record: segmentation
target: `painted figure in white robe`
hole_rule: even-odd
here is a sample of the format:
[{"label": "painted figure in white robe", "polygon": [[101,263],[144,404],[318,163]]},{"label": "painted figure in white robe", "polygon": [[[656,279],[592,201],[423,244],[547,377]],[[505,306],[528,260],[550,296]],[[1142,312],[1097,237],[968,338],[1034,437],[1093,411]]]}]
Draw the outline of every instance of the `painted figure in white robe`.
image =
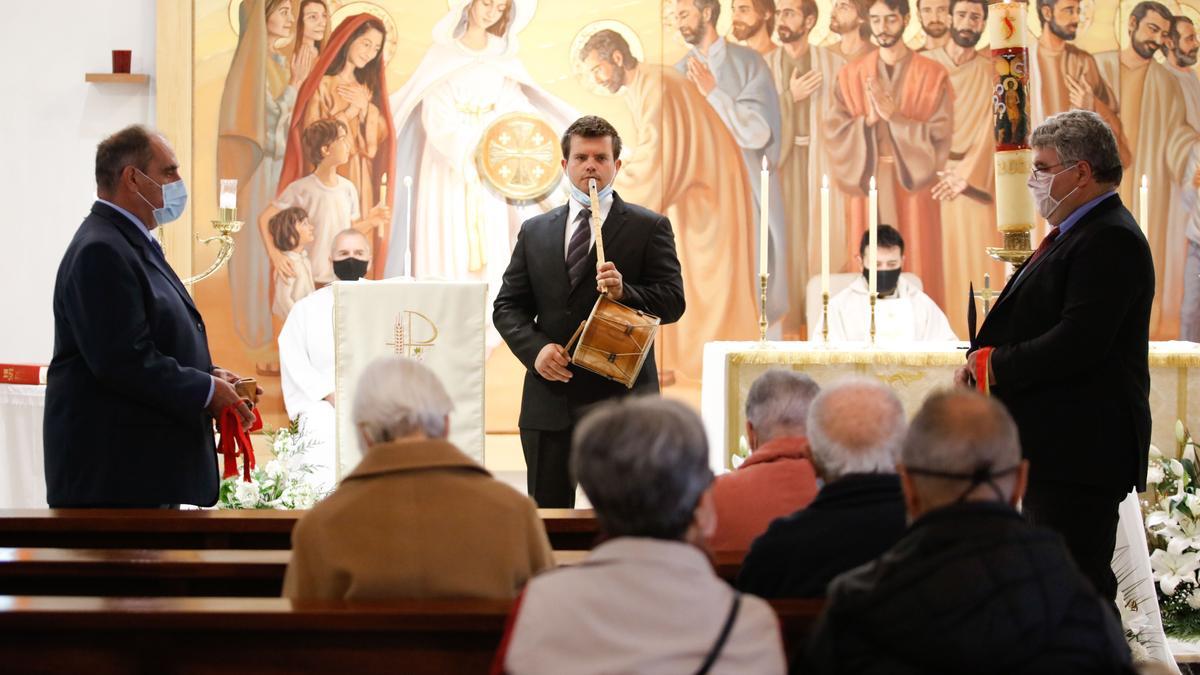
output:
[{"label": "painted figure in white robe", "polygon": [[[287,57],[276,46],[294,33],[294,0],[243,0],[239,7],[239,40],[225,81],[219,110],[216,152],[217,178],[238,180],[238,205],[240,219],[254,223],[275,196],[286,148],[289,126],[300,86],[315,65],[316,51],[303,47]],[[275,367],[270,289],[271,269],[265,245],[258,227],[245,227],[234,235],[237,253],[228,265],[234,329],[244,349],[256,362],[259,373],[272,373]]]},{"label": "painted figure in white robe", "polygon": [[[779,162],[783,201],[790,240],[787,263],[795,292],[783,328],[785,338],[798,339],[806,316],[804,288],[810,277],[820,274],[820,191],[823,175],[832,178],[824,136],[820,132],[820,120],[834,99],[837,73],[846,61],[834,48],[809,45],[809,37],[819,18],[816,0],[779,0],[776,7],[777,35],[782,46],[765,57],[781,102],[782,144]],[[831,270],[842,270],[848,248],[843,228],[830,228]],[[830,223],[844,222],[841,191],[830,189]]]},{"label": "painted figure in white robe", "polygon": [[769,265],[770,281],[767,303],[767,316],[777,334],[782,329],[778,322],[790,308],[788,300],[790,283],[785,264],[789,242],[778,165],[781,146],[781,120],[779,99],[766,61],[753,49],[729,43],[717,34],[716,26],[721,7],[718,0],[675,0],[675,15],[681,37],[693,47],[675,68],[689,78],[727,126],[741,149],[751,182],[755,201],[754,221],[743,224],[755,232],[755,250],[758,250],[759,213],[764,206],[760,204],[759,176],[765,164],[769,172]]},{"label": "painted figure in white robe", "polygon": [[[1184,284],[1181,314],[1180,339],[1200,342],[1200,206],[1197,190],[1200,185],[1200,173],[1188,177],[1176,187],[1176,196],[1179,202],[1175,213],[1186,219],[1185,229],[1187,253],[1184,268]],[[1178,14],[1173,19],[1165,44],[1168,56],[1167,63],[1179,82],[1185,100],[1188,126],[1200,134],[1200,80],[1195,69],[1200,52],[1200,43],[1193,20]]]},{"label": "painted figure in white robe", "polygon": [[1154,57],[1165,41],[1173,18],[1169,8],[1159,2],[1143,1],[1134,6],[1128,19],[1128,46],[1120,50],[1096,54],[1096,61],[1102,75],[1117,94],[1118,108],[1125,137],[1133,154],[1132,170],[1125,172],[1119,191],[1123,202],[1135,213],[1141,212],[1139,188],[1143,174],[1148,178],[1150,195],[1147,206],[1148,238],[1155,264],[1155,300],[1151,315],[1150,334],[1152,340],[1174,339],[1179,336],[1183,289],[1187,214],[1182,213],[1177,189],[1195,175],[1200,134],[1188,124],[1185,99],[1177,77]]},{"label": "painted figure in white robe", "polygon": [[[917,342],[935,342],[958,341],[946,317],[936,303],[919,288],[904,278],[901,273],[904,261],[904,242],[899,232],[891,226],[880,224],[878,228],[877,265],[876,343],[903,344]],[[829,324],[828,338],[831,343],[846,342],[865,342],[870,340],[870,305],[866,261],[868,238],[865,234],[861,239],[858,260],[864,274],[832,297],[828,306]],[[821,319],[817,319],[814,337],[822,334]]]},{"label": "painted figure in white robe", "polygon": [[[481,182],[476,168],[475,151],[485,129],[500,116],[514,112],[537,113],[559,134],[578,116],[569,106],[541,88],[517,58],[517,35],[531,20],[535,4],[526,0],[453,0],[449,13],[434,27],[432,45],[407,83],[390,97],[397,133],[396,175],[412,177],[413,206],[407,205],[403,191],[398,193],[386,266],[386,276],[403,275],[407,234],[407,212],[412,207],[411,273],[416,277],[484,280],[489,283],[488,307],[494,299],[510,257],[514,237],[524,219],[541,211],[536,205],[516,206]],[[489,329],[489,347],[499,343],[498,335]]]},{"label": "painted figure in white robe", "polygon": [[[333,302],[333,288],[330,284],[297,301],[289,313],[278,338],[282,387],[286,412],[290,420],[299,420],[301,440],[307,447],[307,460],[315,468],[314,481],[324,489],[330,488],[337,482],[335,360]],[[358,230],[348,229],[335,236],[331,261],[340,280],[351,281],[364,277],[370,265],[372,254],[368,238]]]}]

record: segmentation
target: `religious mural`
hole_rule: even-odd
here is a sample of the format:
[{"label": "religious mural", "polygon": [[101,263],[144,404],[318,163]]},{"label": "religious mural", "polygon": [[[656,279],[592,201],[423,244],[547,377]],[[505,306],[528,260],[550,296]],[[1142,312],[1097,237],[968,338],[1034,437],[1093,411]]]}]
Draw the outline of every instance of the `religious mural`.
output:
[{"label": "religious mural", "polygon": [[[1200,228],[1196,206],[1200,156],[1200,96],[1195,25],[1200,1],[1030,0],[1028,62],[994,62],[987,47],[986,2],[972,0],[632,0],[614,8],[553,0],[195,0],[195,209],[200,223],[216,208],[216,178],[237,178],[242,228],[228,273],[195,289],[220,361],[269,378],[278,368],[275,338],[292,302],[333,279],[328,250],[334,233],[351,226],[369,235],[374,245],[373,279],[396,276],[484,280],[494,298],[522,220],[565,202],[557,137],[580,114],[595,113],[614,121],[625,143],[615,189],[627,200],[668,214],[674,226],[689,304],[688,314],[661,337],[663,367],[684,384],[698,382],[704,342],[757,337],[760,218],[766,209],[769,286],[766,311],[775,336],[800,340],[809,332],[808,282],[820,272],[820,190],[824,176],[831,184],[831,264],[834,271],[859,272],[858,241],[867,224],[868,182],[879,185],[879,222],[894,225],[906,239],[904,270],[915,273],[964,339],[967,287],[991,274],[993,288],[1003,283],[1004,268],[983,250],[1001,243],[995,220],[993,155],[996,142],[1022,138],[1047,115],[1072,108],[1094,109],[1117,131],[1125,172],[1120,196],[1137,215],[1141,176],[1149,183],[1148,233],[1159,278],[1151,339],[1176,339],[1198,310],[1200,263]],[[1017,114],[1028,96],[1030,118]]]}]

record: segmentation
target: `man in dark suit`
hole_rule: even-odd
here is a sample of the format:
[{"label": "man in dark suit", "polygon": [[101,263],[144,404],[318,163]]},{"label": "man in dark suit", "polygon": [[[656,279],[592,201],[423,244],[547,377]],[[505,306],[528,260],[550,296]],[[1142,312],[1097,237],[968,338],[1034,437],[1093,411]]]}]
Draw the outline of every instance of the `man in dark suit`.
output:
[{"label": "man in dark suit", "polygon": [[186,203],[186,192],[178,172],[178,162],[165,139],[137,125],[118,132],[98,145],[95,168],[98,198],[68,247],[58,269],[53,299],[55,346],[47,377],[44,448],[48,502],[51,507],[166,507],[181,504],[212,505],[217,499],[218,477],[212,418],[233,405],[247,428],[254,417],[232,384],[240,378],[211,364],[203,320],[151,233],[154,228],[178,218]]},{"label": "man in dark suit", "polygon": [[[574,122],[562,137],[563,165],[572,186],[572,197],[567,204],[524,222],[494,305],[494,325],[526,368],[519,424],[528,473],[528,492],[542,508],[573,508],[576,488],[568,469],[571,435],[575,424],[593,404],[621,395],[657,393],[660,387],[652,348],[632,389],[574,365],[564,347],[580,323],[587,319],[602,288],[613,300],[659,317],[665,325],[679,320],[685,308],[682,278],[669,219],[642,207],[623,202],[610,188],[620,165],[621,140],[614,127],[600,117],[586,116]],[[606,263],[599,267],[589,224],[588,185],[593,178],[601,188],[599,198]]]},{"label": "man in dark suit", "polygon": [[1145,237],[1117,194],[1122,172],[1115,136],[1094,112],[1076,110],[1049,117],[1033,134],[1034,170],[1029,184],[1039,211],[1053,227],[1030,259],[1011,278],[983,324],[967,364],[956,376],[963,384],[987,373],[992,394],[1005,404],[1018,425],[1023,453],[1030,463],[1029,485],[1022,507],[1030,522],[1059,532],[1085,575],[1106,599],[1115,599],[1117,584],[1110,565],[1115,542],[1119,504],[1132,488],[1144,489],[1151,422],[1149,406],[1148,331],[1155,281],[1151,254]]}]

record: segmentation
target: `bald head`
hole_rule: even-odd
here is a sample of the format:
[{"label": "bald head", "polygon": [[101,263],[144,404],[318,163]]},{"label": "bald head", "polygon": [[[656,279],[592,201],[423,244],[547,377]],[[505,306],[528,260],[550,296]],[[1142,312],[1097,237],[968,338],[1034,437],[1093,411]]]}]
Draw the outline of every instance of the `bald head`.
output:
[{"label": "bald head", "polygon": [[826,482],[831,482],[851,473],[894,473],[906,427],[903,406],[892,391],[875,380],[853,379],[842,381],[824,390],[813,400],[809,413],[807,427],[815,464]]},{"label": "bald head", "polygon": [[337,278],[346,281],[353,281],[366,277],[372,257],[371,243],[368,237],[361,232],[352,228],[340,231],[333,239],[330,258],[333,264],[334,273]]},{"label": "bald head", "polygon": [[1023,493],[1025,469],[1022,460],[1017,428],[1007,410],[997,401],[973,391],[959,389],[934,394],[927,399],[914,419],[904,442],[901,459],[905,490],[910,502],[910,515],[914,517],[929,510],[961,501],[1002,500],[1016,505]]}]

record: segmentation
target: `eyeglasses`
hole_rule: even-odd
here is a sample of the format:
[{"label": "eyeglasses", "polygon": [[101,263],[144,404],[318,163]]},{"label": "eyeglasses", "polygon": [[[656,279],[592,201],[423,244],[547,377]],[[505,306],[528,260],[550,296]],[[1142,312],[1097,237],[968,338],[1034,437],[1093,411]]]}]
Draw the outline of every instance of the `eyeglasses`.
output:
[{"label": "eyeglasses", "polygon": [[[1049,166],[1033,169],[1032,174],[1032,178],[1035,180],[1041,180],[1058,175],[1058,172],[1051,174],[1051,170],[1058,167],[1065,167],[1069,165],[1060,162]],[[1078,164],[1078,161],[1070,163],[1070,167]]]}]

